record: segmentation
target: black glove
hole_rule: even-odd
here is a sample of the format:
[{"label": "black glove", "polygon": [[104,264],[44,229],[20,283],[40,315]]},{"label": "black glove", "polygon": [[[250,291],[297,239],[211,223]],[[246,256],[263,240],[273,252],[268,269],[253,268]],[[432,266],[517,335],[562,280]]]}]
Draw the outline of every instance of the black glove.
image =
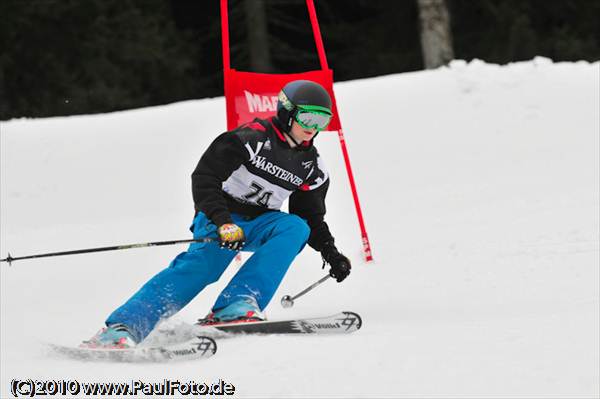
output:
[{"label": "black glove", "polygon": [[232,250],[241,250],[245,243],[245,236],[243,231],[240,227],[235,224],[231,223],[227,223],[220,226],[217,231],[220,240],[220,244],[221,248],[226,248]]},{"label": "black glove", "polygon": [[326,244],[321,251],[322,256],[323,260],[323,269],[326,263],[330,265],[330,269],[329,274],[339,282],[341,282],[350,274],[351,268],[351,264],[349,259],[338,251],[336,247],[332,244]]}]

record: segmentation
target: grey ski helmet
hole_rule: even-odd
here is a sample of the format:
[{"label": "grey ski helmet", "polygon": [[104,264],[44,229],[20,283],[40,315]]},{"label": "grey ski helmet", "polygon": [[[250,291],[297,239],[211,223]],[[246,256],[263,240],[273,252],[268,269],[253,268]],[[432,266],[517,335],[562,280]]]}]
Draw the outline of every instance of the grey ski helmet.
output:
[{"label": "grey ski helmet", "polygon": [[320,85],[314,82],[306,80],[296,80],[286,84],[280,92],[278,96],[277,109],[277,117],[286,133],[290,131],[297,112],[304,106],[313,106],[322,107],[331,112],[332,102],[328,92]]}]

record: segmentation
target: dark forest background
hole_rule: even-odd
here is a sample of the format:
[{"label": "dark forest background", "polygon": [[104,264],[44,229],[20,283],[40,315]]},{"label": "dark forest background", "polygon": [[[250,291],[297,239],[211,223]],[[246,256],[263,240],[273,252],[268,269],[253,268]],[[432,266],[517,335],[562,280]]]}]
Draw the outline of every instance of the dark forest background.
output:
[{"label": "dark forest background", "polygon": [[[0,119],[105,112],[223,95],[219,0],[1,0],[0,5]],[[447,0],[455,58],[469,60],[476,58],[499,64],[530,59],[540,54],[555,61],[600,60],[600,0]],[[316,0],[315,3],[330,67],[334,70],[335,81],[340,81],[423,69],[419,35],[419,21],[416,0]],[[272,72],[295,72],[320,68],[304,0],[266,0]],[[249,70],[248,37],[243,0],[229,0],[232,69]]]}]

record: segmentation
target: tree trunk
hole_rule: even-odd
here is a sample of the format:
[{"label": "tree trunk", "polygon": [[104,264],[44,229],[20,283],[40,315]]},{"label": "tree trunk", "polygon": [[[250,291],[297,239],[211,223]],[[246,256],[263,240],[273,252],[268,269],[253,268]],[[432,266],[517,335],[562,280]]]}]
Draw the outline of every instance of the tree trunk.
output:
[{"label": "tree trunk", "polygon": [[269,38],[267,26],[267,20],[264,0],[245,0],[245,4],[246,20],[248,36],[250,67],[253,72],[262,72],[267,73],[273,70],[270,53],[269,44]]},{"label": "tree trunk", "polygon": [[421,30],[421,42],[424,65],[426,69],[436,68],[442,65],[446,64],[454,58],[452,43],[452,37],[450,27],[450,19],[445,0],[417,0],[419,11]]}]

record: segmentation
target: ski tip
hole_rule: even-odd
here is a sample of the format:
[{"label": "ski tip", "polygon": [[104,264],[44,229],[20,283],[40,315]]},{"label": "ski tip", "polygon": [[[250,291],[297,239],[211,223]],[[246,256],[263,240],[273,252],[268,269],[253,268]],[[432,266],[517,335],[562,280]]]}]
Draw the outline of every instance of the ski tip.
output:
[{"label": "ski tip", "polygon": [[216,342],[212,337],[206,336],[199,336],[201,335],[195,337],[198,339],[197,344],[197,348],[198,350],[202,350],[211,356],[217,353],[217,346]]},{"label": "ski tip", "polygon": [[341,313],[343,313],[345,317],[342,321],[342,324],[348,326],[348,328],[352,328],[355,330],[359,330],[362,326],[362,319],[360,315],[358,313],[350,311],[344,311]]},{"label": "ski tip", "polygon": [[217,345],[215,340],[210,337],[202,335],[198,335],[190,340],[180,344],[168,345],[158,349],[167,360],[193,360],[199,358],[208,358],[213,356],[217,351]]}]

